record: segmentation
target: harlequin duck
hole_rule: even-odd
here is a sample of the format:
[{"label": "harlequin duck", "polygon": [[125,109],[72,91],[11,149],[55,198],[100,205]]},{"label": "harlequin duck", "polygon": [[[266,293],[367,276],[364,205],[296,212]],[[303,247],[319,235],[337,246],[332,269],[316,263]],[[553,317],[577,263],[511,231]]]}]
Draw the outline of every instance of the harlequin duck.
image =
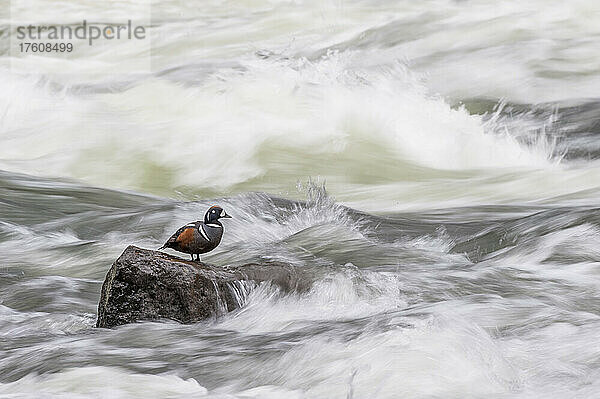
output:
[{"label": "harlequin duck", "polygon": [[194,253],[197,257],[200,261],[200,254],[210,252],[219,245],[223,234],[223,226],[219,220],[221,218],[231,218],[220,206],[213,206],[208,209],[205,215],[203,222],[199,221],[193,222],[186,225],[177,230],[160,249],[171,248],[177,251],[190,254],[194,260]]}]

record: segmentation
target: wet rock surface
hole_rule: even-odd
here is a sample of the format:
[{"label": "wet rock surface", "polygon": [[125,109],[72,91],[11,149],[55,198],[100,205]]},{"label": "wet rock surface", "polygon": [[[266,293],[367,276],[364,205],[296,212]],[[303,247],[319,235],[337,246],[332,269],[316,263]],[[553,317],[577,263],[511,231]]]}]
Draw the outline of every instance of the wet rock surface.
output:
[{"label": "wet rock surface", "polygon": [[171,319],[183,323],[190,323],[215,316],[241,307],[251,289],[262,282],[270,282],[285,291],[304,290],[306,286],[297,269],[290,265],[276,262],[270,262],[262,264],[254,263],[238,266],[217,266],[195,261],[185,260],[162,252],[129,246],[113,264],[107,274],[103,284],[98,309],[97,327],[107,328],[143,320]]}]

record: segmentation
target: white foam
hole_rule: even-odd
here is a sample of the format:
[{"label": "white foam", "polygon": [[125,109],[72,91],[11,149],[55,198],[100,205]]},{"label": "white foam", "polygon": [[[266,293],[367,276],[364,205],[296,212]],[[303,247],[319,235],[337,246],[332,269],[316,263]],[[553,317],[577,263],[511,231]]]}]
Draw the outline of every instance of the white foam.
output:
[{"label": "white foam", "polygon": [[437,169],[455,170],[497,168],[545,168],[550,166],[548,150],[523,146],[509,135],[494,134],[495,129],[461,109],[454,110],[440,98],[430,97],[403,70],[363,71],[350,69],[352,55],[334,55],[317,63],[295,62],[247,61],[245,72],[223,71],[198,87],[185,87],[163,79],[150,79],[138,82],[130,90],[86,97],[54,92],[45,86],[37,86],[27,78],[11,76],[0,81],[1,86],[15,95],[2,108],[12,116],[3,120],[3,130],[9,139],[0,149],[1,167],[32,173],[75,177],[100,185],[169,192],[175,188],[209,189],[224,190],[268,178],[278,187],[286,186],[311,174],[322,174],[337,183],[368,178],[375,181],[401,180],[406,173],[406,163]]},{"label": "white foam", "polygon": [[[68,60],[44,57],[24,57],[20,68],[1,74],[0,88],[5,95],[0,101],[0,168],[28,173],[76,178],[101,186],[136,189],[166,195],[259,190],[287,194],[298,179],[322,175],[339,200],[367,210],[393,210],[469,203],[522,201],[568,194],[600,186],[598,164],[556,166],[551,145],[542,138],[532,145],[519,144],[514,137],[538,136],[545,123],[516,120],[485,122],[461,109],[452,109],[436,92],[456,98],[473,97],[538,102],[594,96],[598,86],[597,53],[592,49],[599,26],[593,20],[595,6],[583,0],[546,6],[546,1],[529,2],[478,2],[468,7],[459,2],[429,1],[417,6],[401,2],[365,9],[363,2],[234,2],[224,9],[218,1],[198,8],[182,2],[153,4],[153,56],[157,74],[93,77],[115,53],[134,59],[137,48],[126,43],[117,45],[113,52],[89,50]],[[13,5],[22,19],[64,21],[64,10],[111,20],[117,11],[95,5],[64,0],[52,8]],[[142,6],[123,3],[118,10],[138,16]],[[342,50],[318,57],[332,47]],[[29,9],[44,9],[33,15]]]},{"label": "white foam", "polygon": [[81,367],[43,376],[30,375],[12,383],[0,384],[0,393],[9,397],[26,398],[38,398],[42,395],[51,398],[142,398],[154,398],[159,399],[181,395],[195,395],[206,396],[207,390],[192,379],[185,380],[174,375],[148,375],[133,373],[118,368],[104,367]]},{"label": "white foam", "polygon": [[351,265],[346,265],[344,272],[340,272],[315,282],[310,291],[304,294],[281,296],[278,290],[267,285],[263,285],[253,290],[250,294],[246,306],[234,314],[219,321],[219,327],[255,333],[294,330],[309,326],[318,321],[349,320],[370,316],[383,312],[401,309],[407,305],[401,294],[402,281],[396,276],[383,273],[371,273],[354,271]]},{"label": "white foam", "polygon": [[127,399],[142,398],[157,399],[187,397],[214,399],[247,399],[251,398],[272,399],[284,397],[294,399],[299,399],[303,397],[300,393],[282,387],[270,386],[260,386],[243,391],[233,392],[228,389],[222,389],[218,392],[210,392],[193,378],[184,379],[174,374],[153,375],[132,372],[122,368],[101,366],[84,367],[67,369],[60,372],[43,375],[36,375],[32,374],[10,383],[0,384],[0,394],[3,398],[36,399],[41,397],[55,399]]}]

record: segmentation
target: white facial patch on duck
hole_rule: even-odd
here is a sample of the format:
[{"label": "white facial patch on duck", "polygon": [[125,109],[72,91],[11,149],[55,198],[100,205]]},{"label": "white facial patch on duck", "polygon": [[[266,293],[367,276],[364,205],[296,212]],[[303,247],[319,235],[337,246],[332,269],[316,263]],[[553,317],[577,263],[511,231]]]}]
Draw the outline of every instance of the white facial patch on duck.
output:
[{"label": "white facial patch on duck", "polygon": [[220,217],[225,217],[226,215],[225,211],[223,209],[220,215]]}]

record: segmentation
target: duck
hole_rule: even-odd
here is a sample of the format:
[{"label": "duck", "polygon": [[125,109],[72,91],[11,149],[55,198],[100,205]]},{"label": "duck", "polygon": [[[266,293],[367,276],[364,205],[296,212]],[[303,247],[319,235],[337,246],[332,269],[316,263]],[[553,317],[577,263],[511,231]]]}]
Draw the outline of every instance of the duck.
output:
[{"label": "duck", "polygon": [[[159,250],[167,248],[173,249],[180,252],[190,254],[193,262],[195,260],[200,261],[200,254],[207,253],[213,250],[220,244],[223,235],[224,227],[219,219],[226,218],[231,218],[222,207],[216,205],[210,207],[205,214],[203,221],[199,221],[191,222],[180,228],[173,234]],[[196,255],[196,260],[193,256]]]}]

